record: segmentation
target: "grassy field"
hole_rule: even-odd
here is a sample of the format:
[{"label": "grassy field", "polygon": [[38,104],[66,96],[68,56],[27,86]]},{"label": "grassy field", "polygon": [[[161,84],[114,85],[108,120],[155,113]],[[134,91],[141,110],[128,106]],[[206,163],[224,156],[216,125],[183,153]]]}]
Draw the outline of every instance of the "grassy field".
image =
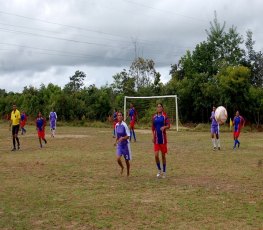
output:
[{"label": "grassy field", "polygon": [[176,229],[263,229],[263,133],[241,133],[241,145],[239,150],[232,150],[232,134],[228,132],[221,133],[221,140],[222,150],[213,152],[209,132],[181,132],[169,131],[169,153],[167,157],[167,179],[156,179],[156,168],[153,155],[150,130],[137,130],[138,142],[132,144],[133,159],[131,163],[131,174],[129,178],[119,175],[120,170],[115,160],[115,152],[111,130],[105,128],[59,127],[57,136],[53,139],[47,134],[47,145],[40,149],[34,127],[29,127],[26,135],[21,137],[21,151],[11,152],[11,139],[6,126],[1,124],[0,139],[0,229]]}]

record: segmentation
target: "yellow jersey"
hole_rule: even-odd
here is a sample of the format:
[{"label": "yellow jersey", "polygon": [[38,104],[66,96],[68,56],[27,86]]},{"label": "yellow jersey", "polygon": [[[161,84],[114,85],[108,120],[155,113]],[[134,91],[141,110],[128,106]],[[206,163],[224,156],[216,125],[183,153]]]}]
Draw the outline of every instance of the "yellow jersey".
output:
[{"label": "yellow jersey", "polygon": [[20,120],[21,116],[20,117],[20,113],[16,108],[16,110],[11,112],[11,119],[10,117],[12,124],[13,125],[19,125],[20,124]]}]

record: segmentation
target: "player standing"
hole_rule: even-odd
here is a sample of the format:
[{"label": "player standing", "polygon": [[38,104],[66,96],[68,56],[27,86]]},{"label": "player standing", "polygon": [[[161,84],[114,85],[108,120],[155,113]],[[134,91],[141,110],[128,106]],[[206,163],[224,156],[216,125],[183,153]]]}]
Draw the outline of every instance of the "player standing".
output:
[{"label": "player standing", "polygon": [[22,136],[25,132],[26,134],[25,124],[26,126],[27,117],[24,111],[23,111],[21,115],[20,125],[21,129],[21,134]]},{"label": "player standing", "polygon": [[[157,178],[163,177],[164,179],[166,176],[166,164],[167,144],[167,140],[166,129],[170,129],[170,123],[169,119],[165,113],[163,111],[163,106],[160,102],[157,105],[157,111],[155,115],[153,116],[152,121],[152,130],[154,147],[155,161],[158,169]],[[160,150],[162,154],[163,172],[162,174],[159,156],[159,152]]]},{"label": "player standing", "polygon": [[36,128],[38,132],[38,134],[40,146],[42,149],[42,139],[45,143],[46,144],[47,142],[45,138],[45,131],[46,119],[42,116],[41,112],[39,112],[36,120]]},{"label": "player standing", "polygon": [[55,133],[56,127],[57,116],[56,112],[54,112],[53,108],[49,115],[50,127],[51,133],[51,137],[55,138],[53,137],[55,137]]},{"label": "player standing", "polygon": [[115,107],[113,114],[113,138],[117,137],[116,136],[115,129],[115,127],[118,121],[117,116],[117,110]]},{"label": "player standing", "polygon": [[236,111],[236,114],[233,120],[234,131],[233,136],[234,140],[234,144],[233,149],[236,149],[236,145],[237,145],[239,149],[240,146],[240,141],[238,140],[241,130],[241,128],[243,128],[245,124],[245,120],[244,119],[239,113],[239,111]]},{"label": "player standing", "polygon": [[10,123],[10,127],[12,127],[12,133],[13,143],[13,147],[12,151],[16,151],[16,143],[17,141],[18,151],[20,148],[20,144],[18,136],[19,128],[20,124],[20,120],[21,116],[19,110],[17,110],[17,108],[15,104],[13,106],[13,111],[11,112]]},{"label": "player standing", "polygon": [[134,105],[131,103],[130,102],[130,107],[128,116],[130,117],[130,142],[132,138],[133,135],[134,139],[134,142],[136,142],[136,137],[134,129],[135,127],[135,123],[137,114],[137,110],[136,112]]},{"label": "player standing", "polygon": [[115,127],[116,138],[116,142],[114,143],[115,147],[117,145],[116,151],[117,157],[117,161],[119,165],[121,168],[121,174],[123,173],[124,167],[121,160],[121,156],[123,156],[125,160],[127,169],[127,176],[129,176],[130,172],[130,162],[128,162],[132,159],[129,138],[130,133],[129,129],[127,125],[123,120],[123,114],[120,112],[118,112],[117,115],[118,122]]},{"label": "player standing", "polygon": [[211,124],[211,135],[213,147],[213,151],[217,150],[216,149],[220,150],[220,146],[219,131],[219,125],[216,120],[215,117],[215,112],[216,108],[217,107],[213,106],[213,111],[211,113],[211,118],[210,116]]}]

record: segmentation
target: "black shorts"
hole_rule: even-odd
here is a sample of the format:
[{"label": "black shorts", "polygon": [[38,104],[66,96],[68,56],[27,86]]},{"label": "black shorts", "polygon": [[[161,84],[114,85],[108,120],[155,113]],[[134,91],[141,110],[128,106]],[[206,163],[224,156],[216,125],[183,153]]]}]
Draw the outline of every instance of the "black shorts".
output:
[{"label": "black shorts", "polygon": [[12,135],[17,135],[18,134],[20,125],[19,124],[17,125],[12,125]]}]

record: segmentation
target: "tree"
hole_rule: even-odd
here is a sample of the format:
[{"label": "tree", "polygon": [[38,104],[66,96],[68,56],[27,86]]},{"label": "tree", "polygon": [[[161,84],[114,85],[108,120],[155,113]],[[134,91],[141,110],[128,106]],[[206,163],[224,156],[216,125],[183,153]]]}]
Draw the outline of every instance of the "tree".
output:
[{"label": "tree", "polygon": [[118,94],[120,93],[124,95],[133,95],[135,91],[135,79],[129,75],[125,69],[122,72],[118,73],[113,76],[114,81],[111,85],[112,88],[114,93]]},{"label": "tree", "polygon": [[84,72],[77,70],[74,75],[70,77],[70,81],[69,83],[65,85],[64,89],[65,91],[75,93],[81,90],[81,89],[84,84],[84,82],[83,82],[86,77],[86,74]]},{"label": "tree", "polygon": [[230,66],[224,69],[219,72],[217,76],[219,85],[220,94],[221,96],[219,101],[221,105],[225,105],[229,111],[229,114],[233,114],[237,110],[241,110],[243,115],[244,113],[247,117],[249,113],[248,104],[249,106],[249,90],[250,86],[249,81],[251,72],[249,68],[242,66]]},{"label": "tree", "polygon": [[247,31],[247,39],[245,43],[247,49],[246,60],[245,58],[245,63],[251,70],[251,84],[257,87],[262,87],[263,85],[263,56],[262,52],[256,52],[254,49],[255,42],[252,37],[253,35],[252,31],[248,30],[250,31]]},{"label": "tree", "polygon": [[152,86],[151,85],[154,78],[157,73],[155,69],[155,64],[153,60],[151,59],[145,59],[141,57],[137,57],[132,63],[130,67],[129,73],[131,77],[135,79],[135,87],[138,91],[140,88]]}]

